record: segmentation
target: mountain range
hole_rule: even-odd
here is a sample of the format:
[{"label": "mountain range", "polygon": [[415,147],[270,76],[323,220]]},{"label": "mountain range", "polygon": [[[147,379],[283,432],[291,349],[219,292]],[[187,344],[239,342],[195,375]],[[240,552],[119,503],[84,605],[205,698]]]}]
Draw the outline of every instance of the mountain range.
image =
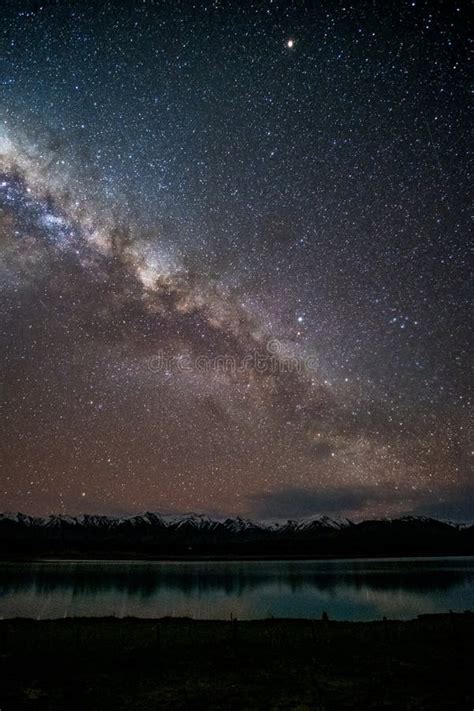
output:
[{"label": "mountain range", "polygon": [[77,516],[70,516],[62,514],[52,514],[46,517],[31,516],[20,513],[0,513],[0,526],[4,523],[10,523],[25,527],[44,528],[73,527],[114,529],[126,527],[146,527],[165,528],[171,530],[188,529],[206,531],[214,531],[223,530],[241,533],[247,530],[277,531],[289,530],[293,531],[324,528],[339,529],[343,527],[354,525],[347,519],[333,519],[326,516],[314,516],[296,520],[255,521],[239,517],[231,518],[218,518],[203,514],[189,513],[181,514],[167,514],[148,512],[126,517],[114,517],[103,515],[84,514]]},{"label": "mountain range", "polygon": [[427,517],[406,516],[398,519],[378,519],[355,523],[347,519],[336,519],[320,515],[294,520],[255,521],[239,517],[231,518],[218,518],[202,514],[189,513],[181,515],[147,512],[139,515],[124,517],[85,514],[78,516],[56,514],[40,517],[17,513],[0,513],[0,556],[4,558],[20,556],[89,556],[93,557],[122,556],[142,558],[185,556],[280,556],[284,557],[303,556],[431,555],[474,554],[474,526],[442,521]]}]

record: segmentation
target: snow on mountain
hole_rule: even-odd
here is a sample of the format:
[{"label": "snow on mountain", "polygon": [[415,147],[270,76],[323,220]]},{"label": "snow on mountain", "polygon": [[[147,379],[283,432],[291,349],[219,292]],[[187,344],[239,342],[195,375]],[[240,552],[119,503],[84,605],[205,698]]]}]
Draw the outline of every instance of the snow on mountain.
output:
[{"label": "snow on mountain", "polygon": [[324,515],[318,515],[316,516],[311,516],[297,521],[297,530],[304,530],[322,528],[341,529],[352,525],[351,521],[345,518],[338,518],[334,519]]},{"label": "snow on mountain", "polygon": [[20,512],[15,513],[11,512],[0,513],[0,521],[12,522],[20,524],[24,526],[33,526],[41,524],[43,520],[42,518],[26,515]]},{"label": "snow on mountain", "polygon": [[64,525],[71,526],[78,526],[80,521],[75,517],[64,515],[57,515],[51,514],[46,518],[40,519],[40,523],[39,525],[50,528],[58,528]]},{"label": "snow on mountain", "polygon": [[222,528],[230,532],[239,533],[249,530],[288,531],[292,530],[297,531],[326,528],[339,529],[351,524],[347,519],[332,519],[326,516],[314,516],[296,520],[255,521],[239,517],[218,518],[203,514],[190,513],[180,514],[163,514],[155,512],[146,512],[142,514],[119,518],[102,515],[82,514],[76,517],[60,514],[52,514],[44,518],[28,516],[20,513],[8,513],[0,514],[0,520],[6,520],[31,526],[35,525],[53,528],[63,526],[72,526],[99,527],[103,528],[148,526],[168,528],[176,530],[183,529],[189,529],[210,531]]},{"label": "snow on mountain", "polygon": [[171,528],[176,530],[186,528],[190,529],[211,531],[217,528],[221,523],[221,521],[204,514],[187,513],[183,515],[168,515],[163,517],[168,528]]},{"label": "snow on mountain", "polygon": [[270,531],[297,531],[301,532],[307,530],[334,529],[338,530],[354,524],[347,519],[341,518],[335,519],[322,515],[314,515],[300,519],[289,519],[285,520],[281,519],[269,520],[264,521],[260,525]]},{"label": "snow on mountain", "polygon": [[236,533],[239,533],[250,530],[261,530],[265,528],[263,524],[255,522],[251,520],[238,517],[235,518],[228,518],[223,521],[222,524],[226,530]]},{"label": "snow on mountain", "polygon": [[[164,514],[157,512],[149,512],[121,518],[103,515],[83,514],[76,516],[70,516],[63,514],[52,514],[43,518],[17,513],[0,513],[0,522],[14,523],[27,527],[42,527],[49,528],[72,527],[99,528],[103,529],[136,527],[162,528],[171,530],[212,532],[225,531],[238,534],[248,531],[260,532],[285,533],[296,532],[300,533],[323,530],[338,530],[358,525],[345,518],[333,518],[323,515],[316,515],[298,519],[279,519],[256,521],[240,517],[219,518],[193,512],[182,514]],[[443,521],[421,516],[406,516],[396,519],[383,519],[379,521],[365,521],[364,524],[370,524],[395,522],[409,524],[442,524],[462,529],[464,525],[447,521]]]},{"label": "snow on mountain", "polygon": [[117,526],[129,526],[133,527],[146,525],[145,526],[163,527],[166,525],[163,519],[163,516],[157,513],[147,512],[145,513],[117,519]]},{"label": "snow on mountain", "polygon": [[82,526],[91,528],[98,527],[102,528],[147,526],[160,527],[176,530],[185,529],[193,530],[210,531],[222,528],[230,532],[240,533],[249,530],[303,530],[307,528],[340,528],[344,524],[325,517],[312,517],[296,521],[255,521],[239,517],[218,518],[203,514],[197,514],[192,512],[183,514],[163,514],[156,512],[146,512],[142,514],[119,518],[102,515],[82,514],[78,516],[70,516],[62,514],[52,514],[45,518],[28,516],[21,513],[10,513],[0,514],[0,520],[6,520],[29,526],[38,526],[52,528],[64,526]]}]

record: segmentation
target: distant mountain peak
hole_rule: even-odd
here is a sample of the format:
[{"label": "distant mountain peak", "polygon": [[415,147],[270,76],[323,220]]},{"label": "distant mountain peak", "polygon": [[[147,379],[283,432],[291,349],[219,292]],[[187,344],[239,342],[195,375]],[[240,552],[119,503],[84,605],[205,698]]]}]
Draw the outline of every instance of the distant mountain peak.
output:
[{"label": "distant mountain peak", "polygon": [[9,557],[13,555],[30,556],[38,555],[127,556],[135,557],[186,556],[298,556],[321,557],[419,555],[472,555],[474,551],[474,527],[438,521],[429,517],[405,516],[398,519],[369,520],[355,523],[343,518],[334,518],[319,514],[296,519],[257,521],[238,516],[232,517],[216,517],[202,513],[168,514],[149,512],[123,517],[89,514],[78,515],[54,514],[44,517],[31,516],[21,513],[0,513],[0,555]]},{"label": "distant mountain peak", "polygon": [[333,518],[323,514],[317,514],[295,519],[284,519],[254,520],[239,516],[231,517],[217,517],[202,513],[188,512],[181,514],[164,513],[147,511],[139,514],[121,517],[85,513],[75,516],[64,514],[51,514],[45,517],[32,516],[19,512],[10,512],[0,513],[0,522],[9,522],[29,527],[43,527],[56,528],[61,527],[112,528],[144,526],[178,530],[183,529],[212,531],[220,529],[236,532],[244,532],[249,530],[275,532],[282,531],[341,530],[351,527],[382,524],[417,525],[442,525],[461,528],[465,525],[446,521],[442,521],[426,516],[405,515],[398,518],[370,519],[357,524],[346,518]]},{"label": "distant mountain peak", "polygon": [[235,531],[243,531],[251,529],[266,530],[275,530],[285,528],[296,530],[303,530],[311,527],[339,529],[352,524],[346,519],[335,519],[322,515],[316,515],[294,520],[290,519],[278,521],[257,521],[240,516],[230,517],[216,517],[203,513],[188,512],[181,514],[166,514],[149,511],[124,517],[118,517],[95,514],[82,514],[75,516],[63,514],[51,514],[45,517],[34,517],[19,513],[6,513],[0,514],[0,520],[6,520],[27,525],[47,526],[51,527],[66,526],[100,527],[135,526],[144,525],[178,529],[183,527],[208,530],[220,527]]}]

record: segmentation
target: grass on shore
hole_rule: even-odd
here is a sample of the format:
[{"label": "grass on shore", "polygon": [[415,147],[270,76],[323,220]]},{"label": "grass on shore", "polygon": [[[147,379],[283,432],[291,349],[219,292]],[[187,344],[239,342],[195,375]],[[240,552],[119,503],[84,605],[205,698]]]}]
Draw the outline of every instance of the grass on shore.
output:
[{"label": "grass on shore", "polygon": [[473,710],[474,704],[472,661],[474,614],[434,615],[407,622],[350,623],[301,620],[274,620],[233,622],[180,619],[144,620],[133,618],[84,618],[44,621],[21,619],[0,621],[0,711],[36,710],[41,711],[131,711],[180,710],[205,711],[337,711],[347,709],[411,709],[419,711],[438,709]]}]

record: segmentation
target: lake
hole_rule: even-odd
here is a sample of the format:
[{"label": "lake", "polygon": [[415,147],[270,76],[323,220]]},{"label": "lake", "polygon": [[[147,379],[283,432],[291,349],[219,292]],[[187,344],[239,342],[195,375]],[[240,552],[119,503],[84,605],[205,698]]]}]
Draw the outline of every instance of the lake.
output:
[{"label": "lake", "polygon": [[253,619],[270,617],[319,618],[325,610],[332,619],[361,621],[379,619],[384,616],[394,619],[412,618],[419,614],[474,609],[474,557],[304,561],[299,560],[271,561],[40,561],[25,563],[0,563],[0,618],[9,618],[19,616],[43,619],[73,616],[136,616],[140,617],[185,616],[202,619],[228,619],[232,615],[240,619]]}]

